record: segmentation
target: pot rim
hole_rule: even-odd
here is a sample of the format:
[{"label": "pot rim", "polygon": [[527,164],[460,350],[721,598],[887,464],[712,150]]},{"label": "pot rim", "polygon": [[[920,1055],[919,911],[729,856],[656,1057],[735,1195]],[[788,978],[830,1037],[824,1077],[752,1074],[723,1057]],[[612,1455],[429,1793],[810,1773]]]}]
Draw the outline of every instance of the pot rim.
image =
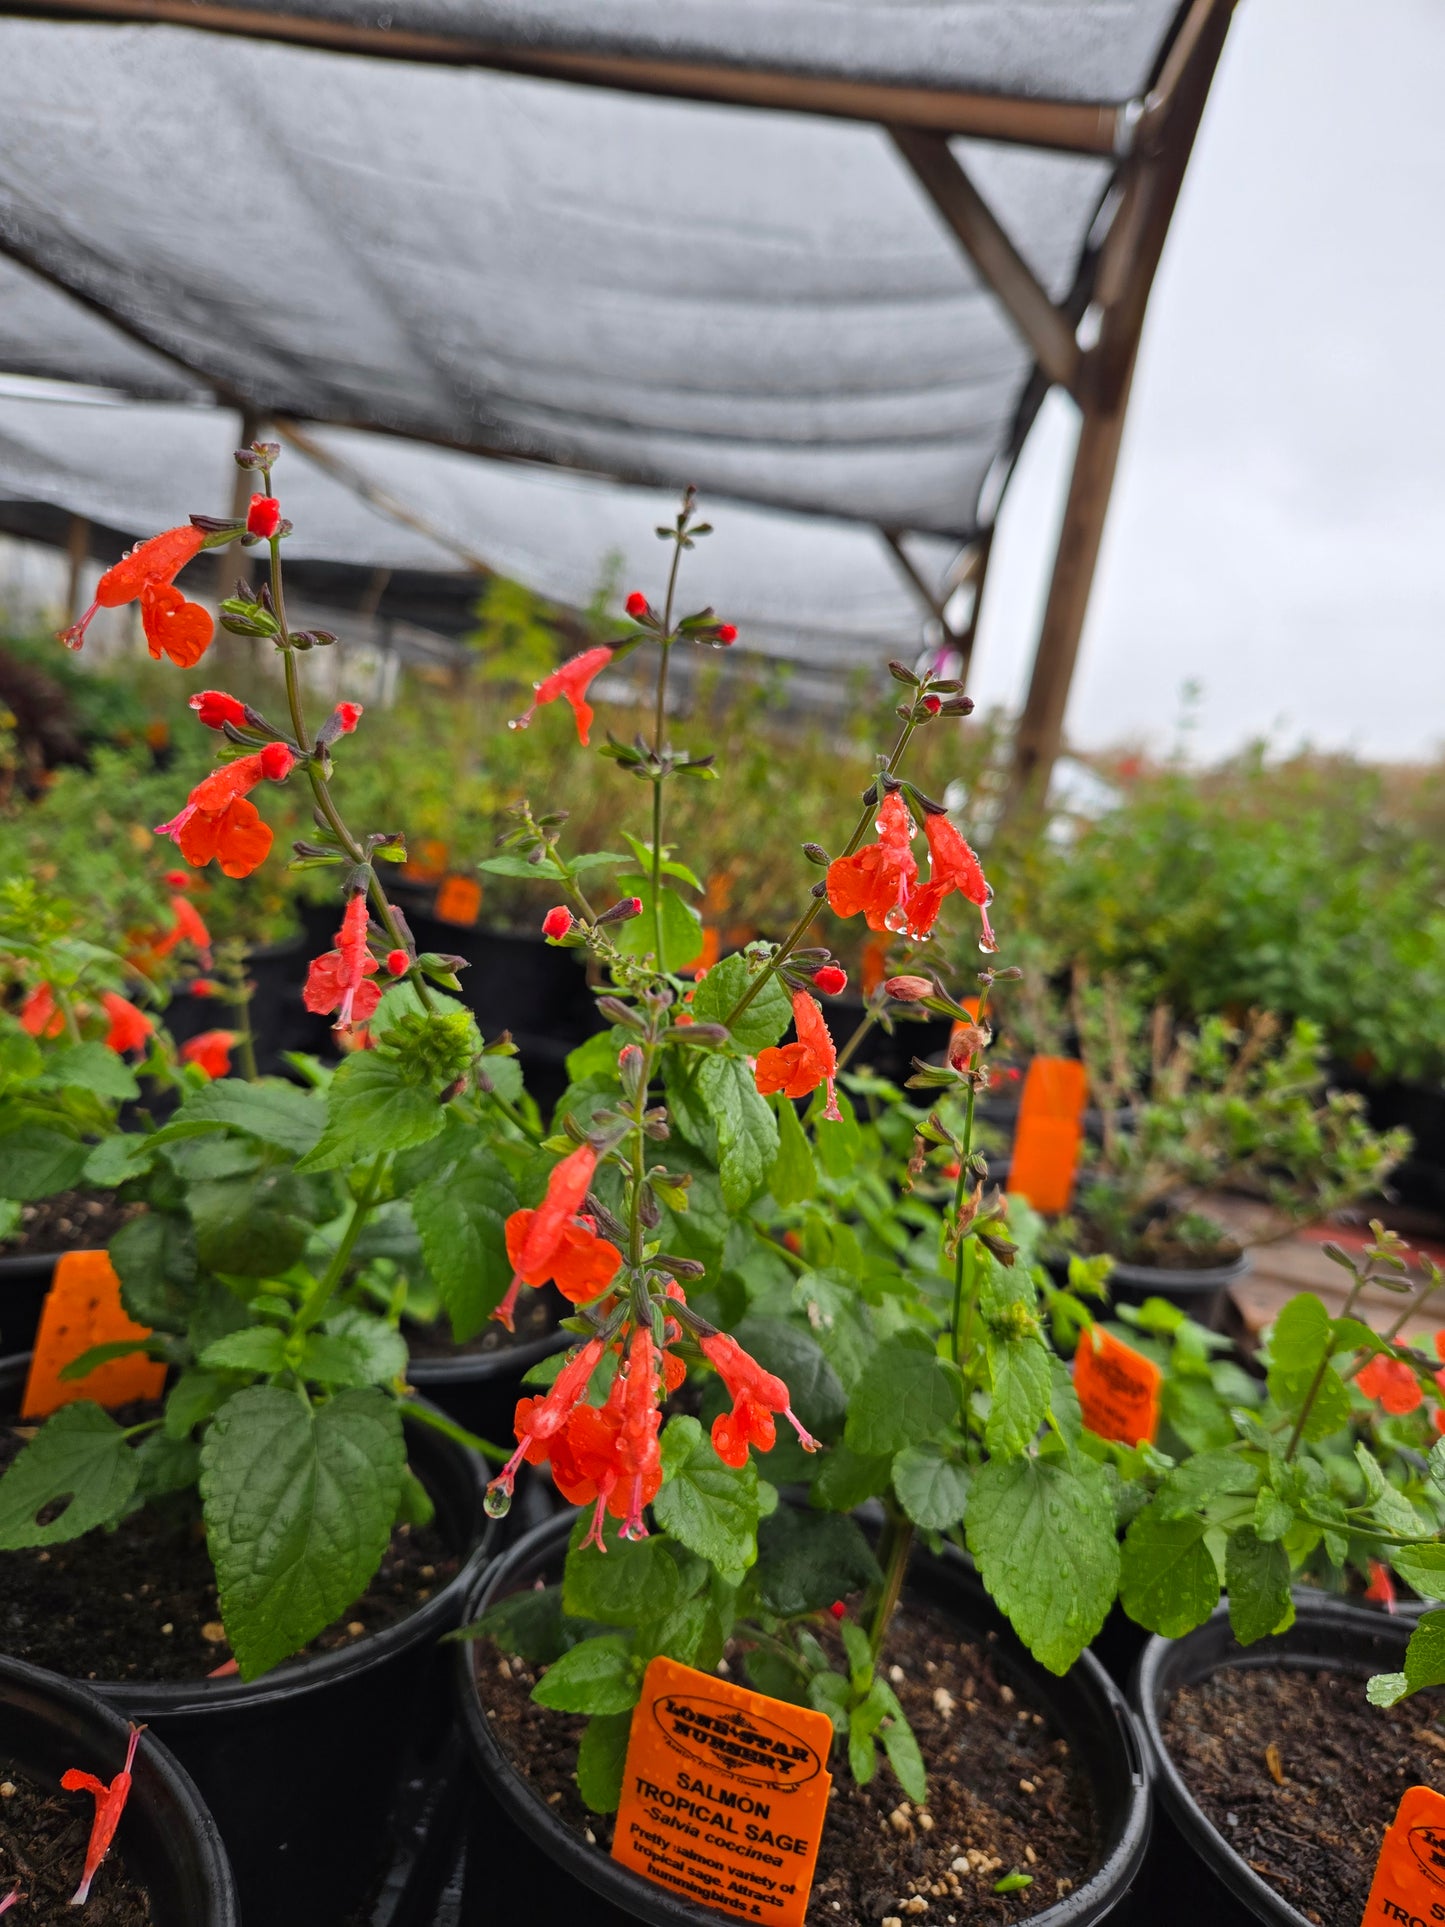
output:
[{"label": "pot rim", "polygon": [[[710,1927],[738,1917],[693,1905],[644,1880],[580,1839],[539,1800],[492,1733],[477,1690],[473,1642],[458,1641],[456,1671],[463,1727],[473,1758],[511,1819],[539,1844],[559,1857],[571,1875],[637,1919],[668,1922],[671,1927]],[[1085,1651],[1067,1676],[1105,1702],[1132,1786],[1122,1827],[1094,1873],[1065,1896],[1020,1923],[1020,1927],[1082,1927],[1105,1918],[1130,1890],[1143,1868],[1152,1826],[1150,1777],[1128,1702],[1091,1652]],[[477,1577],[467,1602],[464,1624],[476,1618],[490,1597],[514,1572],[565,1543],[572,1521],[566,1512],[527,1531]],[[967,1559],[946,1545],[940,1564],[972,1579],[990,1611],[997,1613]],[[636,1911],[640,1899],[649,1903],[649,1913]],[[1039,1665],[1044,1682],[1052,1677]]]},{"label": "pot rim", "polygon": [[[397,1653],[420,1643],[456,1616],[475,1580],[491,1560],[498,1522],[486,1518],[482,1501],[486,1482],[484,1461],[443,1432],[403,1414],[406,1429],[464,1460],[471,1475],[476,1520],[481,1521],[480,1532],[462,1552],[458,1572],[415,1612],[336,1651],[285,1661],[251,1682],[232,1678],[152,1682],[142,1679],[96,1679],[85,1682],[88,1689],[111,1706],[123,1706],[133,1717],[160,1717],[224,1709],[248,1709],[299,1693],[311,1692],[386,1664]],[[0,1357],[0,1379],[29,1362],[29,1352]],[[69,1680],[74,1676],[46,1673],[47,1677]]]},{"label": "pot rim", "polygon": [[[1363,1680],[1379,1668],[1379,1654],[1372,1660],[1366,1646],[1395,1635],[1402,1656],[1416,1616],[1396,1617],[1313,1589],[1295,1588],[1292,1593],[1297,1614],[1292,1627],[1188,1671],[1190,1645],[1216,1641],[1220,1628],[1228,1629],[1228,1603],[1221,1603],[1205,1622],[1177,1640],[1152,1635],[1137,1661],[1128,1697],[1143,1734],[1155,1790],[1181,1834],[1235,1897],[1259,1919],[1276,1927],[1312,1927],[1310,1922],[1250,1867],[1199,1806],[1166,1746],[1160,1711],[1181,1687],[1209,1677],[1227,1667],[1256,1671],[1265,1667],[1354,1673]],[[1358,1652],[1314,1653],[1288,1645],[1300,1626],[1361,1636]]]},{"label": "pot rim", "polygon": [[407,1379],[415,1385],[449,1387],[453,1385],[521,1375],[545,1358],[575,1342],[576,1335],[559,1328],[525,1344],[498,1348],[490,1352],[410,1359],[407,1368]]},{"label": "pot rim", "polygon": [[[135,1767],[138,1794],[145,1805],[155,1805],[155,1794],[147,1790],[147,1780],[158,1782],[174,1805],[186,1813],[197,1870],[212,1899],[212,1927],[240,1927],[240,1915],[232,1868],[215,1821],[192,1778],[164,1742],[152,1734]],[[116,1763],[123,1763],[131,1722],[90,1685],[0,1653],[0,1708],[23,1696],[43,1704],[55,1704],[95,1728],[102,1728],[113,1742]]]},{"label": "pot rim", "polygon": [[1189,1268],[1141,1265],[1124,1261],[1115,1261],[1111,1276],[1133,1285],[1146,1285],[1152,1282],[1173,1292],[1195,1288],[1202,1292],[1215,1290],[1237,1281],[1252,1269],[1253,1257],[1250,1248],[1243,1248],[1228,1262],[1206,1267]]}]

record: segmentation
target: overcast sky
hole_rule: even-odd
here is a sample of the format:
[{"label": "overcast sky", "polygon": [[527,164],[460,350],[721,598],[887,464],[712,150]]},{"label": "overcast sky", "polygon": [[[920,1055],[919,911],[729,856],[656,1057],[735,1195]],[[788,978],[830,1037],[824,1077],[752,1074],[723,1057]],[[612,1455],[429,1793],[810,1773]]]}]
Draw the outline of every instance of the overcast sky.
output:
[{"label": "overcast sky", "polygon": [[[1161,748],[1171,741],[1185,680],[1203,685],[1193,738],[1198,754],[1214,756],[1257,734],[1399,758],[1433,755],[1445,738],[1445,0],[1241,0],[1151,302],[1131,416],[1067,721],[1072,741],[1088,748],[1137,737]],[[1072,435],[1072,406],[1053,397],[1015,476],[1001,521],[972,687],[979,698],[1017,704],[1025,686]]]}]

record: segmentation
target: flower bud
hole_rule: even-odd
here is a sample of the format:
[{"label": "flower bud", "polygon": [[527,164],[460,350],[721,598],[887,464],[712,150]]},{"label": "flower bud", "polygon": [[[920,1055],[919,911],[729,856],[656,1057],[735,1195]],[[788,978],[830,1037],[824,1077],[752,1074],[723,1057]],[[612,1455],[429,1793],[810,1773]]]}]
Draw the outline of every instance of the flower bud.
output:
[{"label": "flower bud", "polygon": [[641,914],[643,907],[641,898],[634,896],[619,900],[596,919],[598,925],[620,922],[632,919]]},{"label": "flower bud", "polygon": [[644,1053],[638,1044],[627,1044],[618,1053],[619,1074],[624,1092],[629,1098],[636,1099],[643,1087]]},{"label": "flower bud", "polygon": [[641,591],[634,591],[627,597],[625,605],[626,613],[631,617],[637,620],[644,618],[649,612],[649,605],[646,597]]},{"label": "flower bud", "polygon": [[263,776],[272,781],[281,781],[287,777],[297,760],[294,754],[284,743],[269,743],[260,751],[260,764]]},{"label": "flower bud", "polygon": [[947,1052],[947,1060],[952,1068],[960,1071],[966,1069],[974,1056],[989,1044],[991,1034],[988,1029],[968,1021],[959,1021],[953,1026]]},{"label": "flower bud", "polygon": [[736,641],[738,632],[735,626],[730,623],[724,623],[717,626],[716,633],[716,640],[723,645],[730,645]]},{"label": "flower bud", "polygon": [[564,906],[558,905],[549,910],[542,922],[542,929],[545,936],[550,939],[557,940],[566,936],[573,926],[575,920],[571,912]]},{"label": "flower bud", "polygon": [[943,698],[931,693],[925,695],[922,699],[922,706],[931,716],[936,716],[941,712],[943,705]]},{"label": "flower bud", "polygon": [[251,497],[246,522],[247,533],[262,539],[268,539],[277,534],[281,521],[281,512],[279,500],[271,496],[258,493]]},{"label": "flower bud", "polygon": [[814,842],[807,842],[802,847],[803,853],[811,863],[821,866],[829,865],[830,859],[828,853],[822,846]]},{"label": "flower bud", "polygon": [[404,975],[410,969],[410,958],[404,949],[398,948],[390,951],[387,955],[385,961],[385,968],[390,975],[397,977]]},{"label": "flower bud", "polygon": [[205,690],[192,695],[189,699],[189,705],[204,726],[219,731],[229,722],[234,728],[243,726],[247,720],[247,707],[237,699],[222,691]]},{"label": "flower bud", "polygon": [[846,988],[848,980],[846,971],[834,962],[823,966],[814,973],[812,979],[813,984],[826,995],[833,996],[839,995]]},{"label": "flower bud", "polygon": [[889,997],[899,1002],[915,1002],[936,995],[935,985],[928,979],[917,975],[900,975],[886,979],[883,988]]}]

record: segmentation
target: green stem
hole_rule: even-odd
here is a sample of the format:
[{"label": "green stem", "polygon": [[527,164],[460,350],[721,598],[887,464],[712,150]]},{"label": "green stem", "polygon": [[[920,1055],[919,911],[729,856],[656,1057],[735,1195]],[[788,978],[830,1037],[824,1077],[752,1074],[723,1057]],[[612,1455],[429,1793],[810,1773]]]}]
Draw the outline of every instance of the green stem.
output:
[{"label": "green stem", "polygon": [[[723,1021],[730,1030],[771,977],[793,952],[821,913],[825,898],[820,896],[813,899],[774,954],[759,972]],[[881,776],[895,774],[917,725],[911,719],[904,726],[897,743],[875,783],[881,801]],[[842,854],[842,858],[852,857],[860,848],[877,813],[878,803],[865,806]]]},{"label": "green stem", "polygon": [[[1286,1462],[1292,1459],[1299,1445],[1303,1431],[1330,1364],[1330,1353],[1327,1348],[1318,1364],[1305,1397],[1290,1434],[1284,1455]],[[1340,1318],[1349,1317],[1366,1281],[1366,1275],[1356,1276],[1340,1314]]]},{"label": "green stem", "polygon": [[520,1132],[534,1143],[542,1143],[545,1134],[540,1127],[530,1124],[518,1111],[515,1106],[498,1091],[493,1089],[486,1093],[490,1100],[514,1126]]},{"label": "green stem", "polygon": [[877,1021],[876,1012],[870,1009],[865,1014],[837,1055],[837,1071],[841,1073],[847,1066],[869,1031]]},{"label": "green stem", "polygon": [[510,1454],[492,1443],[464,1428],[430,1406],[412,1399],[404,1399],[399,1402],[402,1415],[428,1426],[457,1443],[477,1452],[498,1464],[505,1464]]},{"label": "green stem", "polygon": [[65,990],[57,990],[55,996],[57,1005],[61,1013],[66,1036],[70,1043],[77,1046],[83,1041],[74,1007],[69,995]]},{"label": "green stem", "polygon": [[882,1650],[889,1626],[900,1597],[914,1532],[912,1521],[887,1501],[887,1513],[881,1562],[884,1572],[883,1585],[875,1606],[869,1631],[870,1646],[876,1663]]},{"label": "green stem", "polygon": [[377,1198],[388,1154],[383,1151],[377,1155],[366,1176],[361,1193],[353,1202],[351,1216],[326,1271],[298,1310],[292,1329],[293,1335],[313,1328],[323,1315],[327,1305],[342,1280],[361,1229]]},{"label": "green stem", "polygon": [[259,1076],[250,1013],[250,999],[243,982],[233,1007],[237,1028],[235,1039],[243,1077],[247,1081],[257,1081]]}]

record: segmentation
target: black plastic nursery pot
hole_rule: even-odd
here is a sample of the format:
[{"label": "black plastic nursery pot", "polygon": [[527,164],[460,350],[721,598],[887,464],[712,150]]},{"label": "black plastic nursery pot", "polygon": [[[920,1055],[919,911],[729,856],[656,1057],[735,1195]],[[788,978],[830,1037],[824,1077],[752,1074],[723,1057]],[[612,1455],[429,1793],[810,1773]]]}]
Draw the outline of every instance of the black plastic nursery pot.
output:
[{"label": "black plastic nursery pot", "polygon": [[[232,1872],[217,1826],[188,1774],[155,1735],[147,1734],[136,1753],[131,1789],[111,1852],[148,1894],[156,1927],[238,1927],[241,1918]],[[129,1732],[127,1719],[80,1684],[13,1659],[0,1657],[0,1756],[41,1785],[56,1785],[66,1770],[79,1767],[108,1783],[125,1764]],[[23,1901],[15,1918],[25,1917]]]},{"label": "black plastic nursery pot", "polygon": [[[1108,1289],[1112,1303],[1140,1306],[1153,1297],[1162,1298],[1185,1312],[1192,1320],[1214,1331],[1223,1324],[1229,1287],[1249,1273],[1253,1261],[1249,1251],[1242,1251],[1228,1263],[1203,1268],[1159,1267],[1116,1262],[1109,1275]],[[1049,1269],[1058,1284],[1067,1283],[1067,1260],[1049,1261]]]},{"label": "black plastic nursery pot", "polygon": [[[480,1458],[422,1422],[407,1421],[409,1461],[435,1502],[438,1527],[462,1561],[458,1572],[411,1616],[340,1649],[288,1663],[250,1683],[234,1678],[158,1682],[98,1680],[89,1684],[122,1719],[143,1722],[170,1748],[201,1790],[232,1859],[245,1919],[274,1927],[328,1927],[365,1901],[392,1850],[390,1817],[403,1762],[435,1755],[453,1720],[449,1672],[442,1636],[461,1622],[466,1600],[489,1556],[496,1532],[482,1505],[487,1471]],[[0,1404],[12,1410],[29,1358],[0,1360]]]},{"label": "black plastic nursery pot", "polygon": [[[459,1927],[491,1927],[491,1922],[524,1919],[568,1922],[570,1927],[621,1927],[636,1920],[657,1927],[714,1927],[733,1916],[693,1905],[635,1876],[560,1821],[517,1771],[492,1732],[477,1686],[475,1645],[463,1642],[457,1649],[455,1674],[463,1724],[477,1780]],[[1122,1694],[1087,1652],[1062,1680],[1049,1674],[1032,1659],[988,1597],[969,1562],[948,1552],[942,1557],[914,1556],[907,1595],[949,1615],[962,1630],[991,1638],[990,1659],[1042,1703],[1090,1782],[1103,1849],[1100,1867],[1085,1883],[1029,1919],[1029,1927],[1087,1927],[1087,1923],[1128,1920],[1131,1891],[1147,1858],[1152,1808],[1139,1735]],[[493,1563],[477,1584],[466,1609],[470,1621],[493,1601],[559,1572],[573,1517],[565,1515],[535,1528]]]},{"label": "black plastic nursery pot", "polygon": [[559,1328],[522,1344],[502,1346],[483,1352],[459,1351],[449,1356],[413,1357],[407,1366],[407,1379],[422,1396],[475,1435],[510,1451],[514,1442],[513,1430],[516,1404],[528,1391],[522,1384],[524,1374],[545,1358],[574,1342],[573,1335]]},{"label": "black plastic nursery pot", "polygon": [[1340,1672],[1358,1679],[1361,1697],[1370,1674],[1400,1670],[1415,1614],[1396,1616],[1317,1593],[1295,1591],[1296,1619],[1290,1630],[1242,1648],[1233,1638],[1226,1606],[1221,1605],[1205,1623],[1177,1641],[1152,1637],[1140,1657],[1129,1695],[1144,1732],[1156,1799],[1155,1834],[1141,1891],[1141,1921],[1158,1920],[1179,1927],[1247,1927],[1258,1921],[1273,1927],[1311,1927],[1311,1923],[1248,1865],[1198,1806],[1167,1749],[1161,1720],[1176,1693],[1228,1667]]},{"label": "black plastic nursery pot", "polygon": [[51,1284],[58,1253],[23,1253],[0,1257],[0,1347],[6,1355],[27,1351],[33,1347],[42,1306]]}]

